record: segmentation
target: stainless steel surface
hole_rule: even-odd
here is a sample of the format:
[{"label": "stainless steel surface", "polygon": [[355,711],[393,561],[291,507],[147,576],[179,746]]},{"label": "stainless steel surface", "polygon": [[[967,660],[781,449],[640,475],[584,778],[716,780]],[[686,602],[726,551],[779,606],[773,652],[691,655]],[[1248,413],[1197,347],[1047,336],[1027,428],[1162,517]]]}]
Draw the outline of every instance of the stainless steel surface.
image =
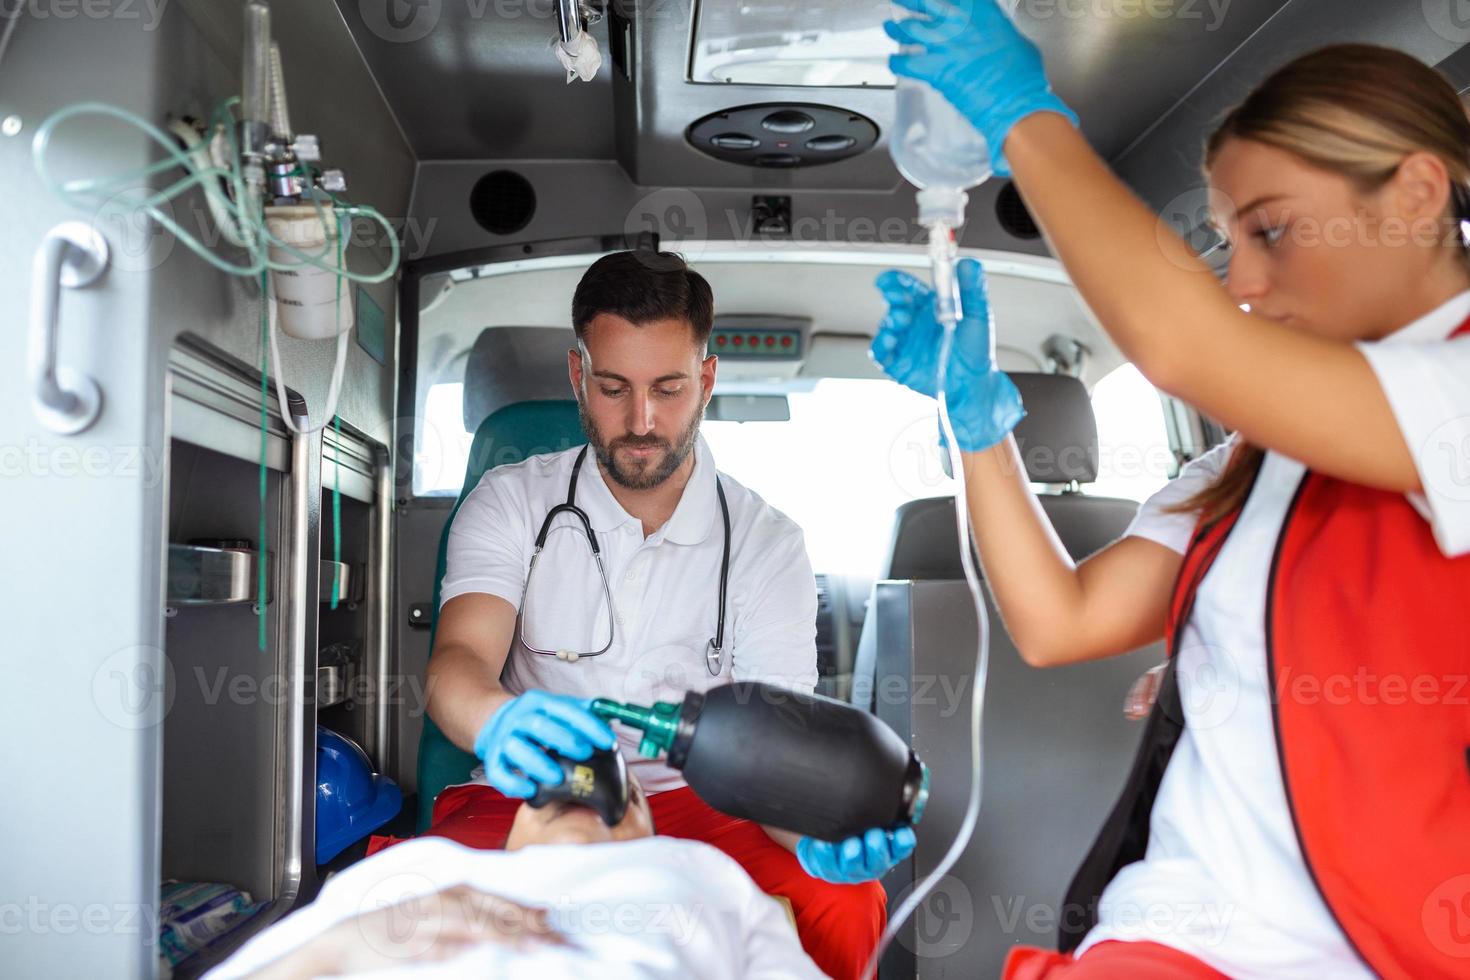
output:
[{"label": "stainless steel surface", "polygon": [[346,562],[335,562],[324,557],[319,563],[318,589],[319,601],[322,605],[330,603],[334,586],[337,590],[338,603],[359,603],[363,597],[363,583],[359,567]]},{"label": "stainless steel surface", "polygon": [[379,447],[345,429],[340,434],[331,427],[322,428],[323,451],[321,480],[324,490],[329,492],[336,486],[344,496],[368,504],[372,504],[376,497],[378,476],[377,467],[377,454]]},{"label": "stainless steel surface", "polygon": [[[254,602],[257,594],[258,581],[256,552],[243,549],[226,549],[171,543],[168,548],[167,601],[175,606],[190,605],[223,605]],[[271,581],[269,570],[271,555],[267,553],[267,582]]]},{"label": "stainless steel surface", "polygon": [[[374,690],[381,693],[370,707],[371,717],[364,749],[380,769],[403,786],[402,770],[396,765],[394,730],[394,704],[405,704],[406,700],[387,697],[394,679],[403,680],[394,655],[392,620],[395,594],[393,589],[395,488],[393,462],[386,448],[374,447],[377,460],[376,472],[377,482],[372,514],[373,522],[368,547],[369,628],[362,669],[372,680]],[[407,713],[412,714],[421,706],[406,702]]]},{"label": "stainless steel surface", "polygon": [[[167,392],[171,437],[254,464],[261,458],[261,395],[258,381],[251,380],[247,371],[197,342],[182,341],[170,348],[167,357]],[[266,464],[271,470],[284,471],[289,467],[290,437],[273,391],[266,398]]]},{"label": "stainless steel surface", "polygon": [[[696,83],[773,85],[827,88],[838,86],[891,86],[894,80],[885,63],[895,46],[880,27],[893,8],[886,0],[816,0],[798,5],[731,3],[720,0],[694,0],[694,25],[690,33],[689,80]],[[825,96],[812,93],[818,101]]]},{"label": "stainless steel surface", "polygon": [[33,411],[43,424],[58,434],[75,435],[90,427],[101,411],[101,391],[93,378],[71,367],[58,365],[62,289],[82,289],[95,283],[104,274],[109,262],[109,243],[91,224],[69,220],[50,229],[35,252],[32,267],[28,369]]},{"label": "stainless steel surface", "polygon": [[316,885],[314,854],[315,820],[315,707],[305,697],[308,674],[316,668],[318,577],[310,573],[319,561],[321,440],[319,433],[293,439],[292,472],[287,481],[290,533],[286,549],[285,581],[290,584],[285,612],[281,668],[286,696],[277,716],[279,724],[277,733],[280,783],[277,792],[277,845],[281,860],[276,893],[288,900],[303,892],[314,893]]},{"label": "stainless steel surface", "polygon": [[319,666],[316,671],[316,686],[315,707],[319,709],[340,703],[346,699],[345,684],[345,668],[338,666]]},{"label": "stainless steel surface", "polygon": [[557,27],[561,42],[568,43],[578,36],[583,27],[583,22],[580,13],[580,0],[553,0],[556,10]]},{"label": "stainless steel surface", "polygon": [[[566,85],[565,74],[548,45],[559,33],[555,0],[527,0],[511,3],[423,3],[414,5],[338,0],[337,6],[376,81],[395,112],[418,159],[609,159],[613,156],[612,65],[607,63],[591,82]],[[605,21],[588,27],[603,53],[610,51]]]}]

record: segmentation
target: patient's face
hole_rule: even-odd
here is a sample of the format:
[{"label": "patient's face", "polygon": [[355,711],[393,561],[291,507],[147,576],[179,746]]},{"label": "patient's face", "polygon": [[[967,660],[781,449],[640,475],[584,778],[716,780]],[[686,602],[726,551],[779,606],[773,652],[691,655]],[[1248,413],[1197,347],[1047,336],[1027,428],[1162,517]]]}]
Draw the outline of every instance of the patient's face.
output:
[{"label": "patient's face", "polygon": [[621,841],[653,836],[654,831],[652,816],[648,801],[636,777],[630,770],[628,774],[629,788],[629,805],[621,821],[613,827],[606,826],[596,811],[586,806],[568,801],[552,802],[538,809],[523,803],[516,814],[506,845],[507,851],[538,844],[573,844]]}]

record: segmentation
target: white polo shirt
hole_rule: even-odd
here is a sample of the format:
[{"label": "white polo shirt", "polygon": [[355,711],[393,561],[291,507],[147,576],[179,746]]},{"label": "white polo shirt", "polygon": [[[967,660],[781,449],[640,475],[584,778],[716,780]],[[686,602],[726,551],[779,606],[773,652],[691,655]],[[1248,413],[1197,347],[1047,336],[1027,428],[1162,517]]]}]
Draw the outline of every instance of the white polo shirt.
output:
[{"label": "white polo shirt", "polygon": [[[809,693],[816,685],[816,585],[800,527],[729,476],[719,473],[731,516],[730,561],[723,664],[719,677],[709,674],[705,654],[708,641],[715,636],[724,530],[716,490],[717,470],[703,436],[697,438],[694,470],[670,520],[645,539],[641,521],[627,513],[608,489],[590,448],[580,471],[575,498],[597,536],[612,595],[613,644],[607,652],[570,663],[525,649],[520,637],[541,650],[597,651],[608,639],[609,614],[602,583],[581,523],[565,512],[554,520],[523,607],[523,590],[536,536],[550,508],[566,501],[570,474],[580,447],[490,469],[464,501],[451,528],[440,604],[462,593],[487,593],[508,600],[522,614],[500,682],[514,694],[536,688],[579,697],[603,697],[646,705],[658,700],[679,702],[688,690],[703,690],[735,680],[761,680]],[[638,733],[615,723],[623,751],[648,793],[683,786],[679,773],[637,754]]]},{"label": "white polo shirt", "polygon": [[[1077,952],[1107,940],[1148,940],[1181,949],[1232,978],[1370,978],[1328,909],[1304,864],[1288,807],[1276,749],[1265,648],[1265,593],[1274,548],[1289,506],[1306,471],[1302,463],[1268,451],[1247,505],[1198,591],[1192,618],[1182,634],[1176,669],[1187,725],[1166,769],[1153,809],[1145,859],[1123,868],[1100,896],[1099,921]],[[1441,550],[1448,558],[1470,554],[1470,336],[1447,339],[1470,315],[1469,292],[1383,339],[1357,345],[1374,369],[1417,464],[1425,492],[1406,495],[1430,525]],[[1164,511],[1213,482],[1236,444],[1233,439],[1186,467],[1178,478],[1145,503],[1128,532],[1185,553],[1197,516]]]}]

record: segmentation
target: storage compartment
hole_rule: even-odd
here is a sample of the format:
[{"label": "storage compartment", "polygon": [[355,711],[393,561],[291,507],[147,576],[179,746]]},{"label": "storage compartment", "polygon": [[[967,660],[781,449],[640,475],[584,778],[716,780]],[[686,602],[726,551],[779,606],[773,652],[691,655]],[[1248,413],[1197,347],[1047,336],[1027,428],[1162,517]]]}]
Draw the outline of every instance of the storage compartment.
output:
[{"label": "storage compartment", "polygon": [[[376,713],[385,705],[377,690],[381,681],[374,667],[374,630],[379,601],[378,589],[371,579],[376,563],[379,513],[376,504],[378,470],[376,449],[350,431],[328,428],[323,431],[320,512],[320,567],[317,609],[318,629],[316,706],[318,723],[351,739],[366,751],[376,771],[384,771]],[[338,602],[332,603],[334,584],[338,591]],[[334,486],[338,491],[334,512]]]},{"label": "storage compartment", "polygon": [[[284,473],[266,472],[266,600],[259,600],[257,546],[260,507],[260,468],[230,456],[174,439],[170,447],[168,580],[165,643],[173,690],[163,734],[162,874],[165,880],[227,884],[246,893],[254,906],[225,916],[231,928],[281,895],[281,882],[277,823],[288,798],[277,762],[290,683],[282,658],[279,571]],[[260,649],[263,619],[265,648]]]},{"label": "storage compartment", "polygon": [[160,912],[176,916],[164,950],[180,979],[200,974],[315,888],[314,876],[302,873],[301,853],[310,853],[312,809],[308,795],[315,730],[305,722],[312,683],[306,650],[314,648],[315,617],[301,614],[315,594],[315,575],[305,587],[299,571],[314,562],[314,469],[303,464],[271,397],[262,434],[259,380],[213,353],[185,342],[171,351],[169,378],[168,509],[164,555],[167,710],[163,721]]}]

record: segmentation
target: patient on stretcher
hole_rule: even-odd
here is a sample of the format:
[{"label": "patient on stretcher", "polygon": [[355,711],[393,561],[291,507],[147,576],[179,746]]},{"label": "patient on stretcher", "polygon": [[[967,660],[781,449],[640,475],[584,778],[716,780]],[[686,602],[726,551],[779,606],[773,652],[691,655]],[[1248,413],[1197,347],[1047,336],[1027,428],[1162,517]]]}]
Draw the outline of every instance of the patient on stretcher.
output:
[{"label": "patient on stretcher", "polygon": [[760,891],[739,865],[718,850],[700,842],[655,836],[647,798],[631,776],[628,807],[621,820],[609,828],[592,808],[568,801],[520,807],[504,851],[471,849],[443,839],[428,838],[397,844],[332,876],[314,901],[258,935],[207,976],[207,980],[250,977],[262,980],[370,973],[376,976],[465,977],[732,978],[820,978],[780,904]]}]

